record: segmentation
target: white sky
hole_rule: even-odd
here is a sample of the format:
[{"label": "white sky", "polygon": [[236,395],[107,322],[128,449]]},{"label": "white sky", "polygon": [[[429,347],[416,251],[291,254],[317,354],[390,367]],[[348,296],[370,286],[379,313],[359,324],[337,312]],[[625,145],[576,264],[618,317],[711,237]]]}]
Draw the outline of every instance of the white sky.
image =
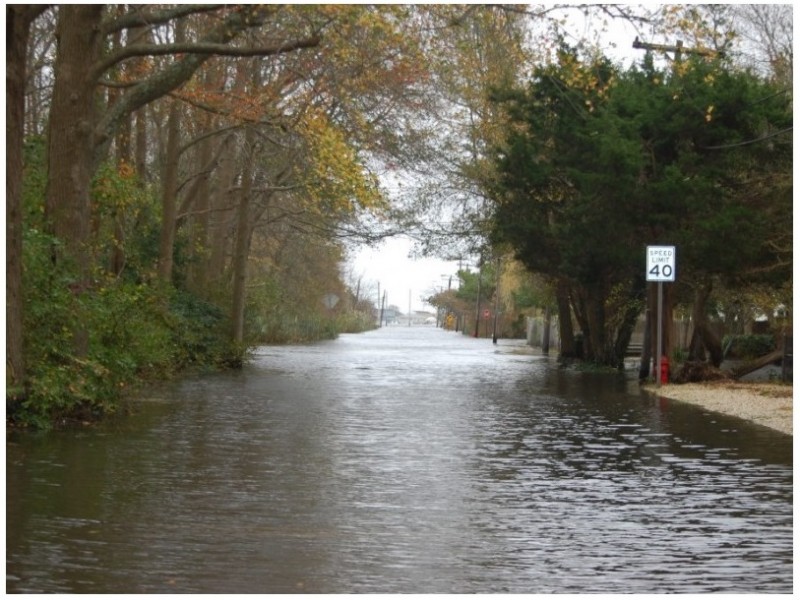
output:
[{"label": "white sky", "polygon": [[[453,276],[452,287],[459,285],[456,276],[459,266],[458,261],[445,261],[431,258],[419,259],[409,258],[414,243],[405,237],[387,238],[377,249],[363,248],[353,250],[348,265],[354,278],[362,277],[361,286],[370,296],[375,304],[379,305],[377,284],[380,284],[380,295],[387,291],[387,305],[395,305],[405,314],[409,308],[409,291],[412,310],[434,310],[421,299],[439,290],[448,288],[448,277]],[[603,50],[615,60],[625,61],[636,57],[637,52],[630,50],[635,34],[627,24],[612,23],[604,37],[610,40]],[[588,34],[592,27],[583,23],[579,10],[569,13],[577,36]]]},{"label": "white sky", "polygon": [[362,276],[362,284],[370,294],[374,303],[378,304],[376,284],[380,284],[381,296],[386,290],[387,296],[387,305],[396,305],[403,313],[407,313],[409,306],[409,291],[411,295],[411,311],[433,309],[421,299],[443,288],[447,289],[449,276],[453,276],[452,287],[457,287],[456,274],[458,270],[458,262],[430,258],[422,259],[413,259],[409,257],[413,244],[407,237],[388,238],[377,248],[363,248],[354,252],[353,258],[350,262],[354,277]]}]

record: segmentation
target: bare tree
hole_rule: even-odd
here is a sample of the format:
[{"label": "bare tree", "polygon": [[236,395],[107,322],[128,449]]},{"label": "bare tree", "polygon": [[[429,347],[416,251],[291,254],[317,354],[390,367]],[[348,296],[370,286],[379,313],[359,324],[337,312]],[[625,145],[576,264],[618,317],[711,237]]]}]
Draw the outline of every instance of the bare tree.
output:
[{"label": "bare tree", "polygon": [[734,25],[740,38],[739,46],[740,58],[745,65],[751,66],[785,84],[791,87],[793,70],[793,6],[789,4],[738,4],[732,6]]}]

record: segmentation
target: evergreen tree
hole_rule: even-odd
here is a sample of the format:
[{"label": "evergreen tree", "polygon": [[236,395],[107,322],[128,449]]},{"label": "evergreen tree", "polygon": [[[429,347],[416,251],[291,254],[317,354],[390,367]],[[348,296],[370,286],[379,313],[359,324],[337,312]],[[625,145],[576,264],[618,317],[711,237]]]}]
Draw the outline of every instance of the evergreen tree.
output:
[{"label": "evergreen tree", "polygon": [[[791,145],[780,135],[790,127],[789,99],[750,73],[729,71],[719,61],[693,60],[675,63],[669,70],[656,70],[649,61],[622,73],[605,59],[583,64],[574,51],[564,48],[557,64],[536,69],[526,88],[499,91],[495,97],[506,106],[511,123],[504,144],[495,159],[497,176],[486,185],[495,202],[493,241],[509,243],[528,269],[557,278],[585,335],[589,360],[619,366],[644,294],[644,247],[649,244],[677,245],[681,283],[706,291],[715,276],[746,283],[755,273],[769,272],[778,279],[789,276],[785,269],[772,268],[785,262],[774,240],[785,239],[791,205],[786,189],[765,188],[765,177],[791,170]],[[700,324],[699,330],[709,348],[714,342]],[[571,318],[562,309],[561,320]]]}]

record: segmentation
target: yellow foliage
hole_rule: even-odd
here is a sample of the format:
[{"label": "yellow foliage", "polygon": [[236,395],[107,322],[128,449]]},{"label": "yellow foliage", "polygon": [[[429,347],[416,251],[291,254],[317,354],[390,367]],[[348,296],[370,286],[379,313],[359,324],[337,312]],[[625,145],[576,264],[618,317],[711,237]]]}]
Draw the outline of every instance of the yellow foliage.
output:
[{"label": "yellow foliage", "polygon": [[[662,29],[665,36],[674,36],[689,43],[685,45],[698,49],[718,48],[728,41],[732,39],[735,33],[720,27],[714,18],[709,18],[708,10],[699,5],[689,4],[681,4],[677,5],[661,5]],[[676,60],[676,67],[680,63]]]},{"label": "yellow foliage", "polygon": [[381,190],[376,176],[370,172],[361,161],[341,130],[333,124],[323,112],[314,110],[307,112],[298,129],[305,139],[308,149],[308,167],[304,174],[308,182],[310,191],[326,209],[338,213],[351,214],[360,209],[375,212],[380,212],[387,207],[387,201]]}]

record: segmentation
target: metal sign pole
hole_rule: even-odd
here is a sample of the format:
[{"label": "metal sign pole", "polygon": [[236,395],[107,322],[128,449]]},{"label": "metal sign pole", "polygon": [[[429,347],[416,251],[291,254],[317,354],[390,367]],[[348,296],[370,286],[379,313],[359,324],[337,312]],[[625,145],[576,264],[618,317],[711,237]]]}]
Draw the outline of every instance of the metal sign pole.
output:
[{"label": "metal sign pole", "polygon": [[657,296],[657,331],[656,354],[655,375],[657,388],[661,386],[661,364],[662,342],[662,311],[663,282],[659,281],[658,283]]}]

